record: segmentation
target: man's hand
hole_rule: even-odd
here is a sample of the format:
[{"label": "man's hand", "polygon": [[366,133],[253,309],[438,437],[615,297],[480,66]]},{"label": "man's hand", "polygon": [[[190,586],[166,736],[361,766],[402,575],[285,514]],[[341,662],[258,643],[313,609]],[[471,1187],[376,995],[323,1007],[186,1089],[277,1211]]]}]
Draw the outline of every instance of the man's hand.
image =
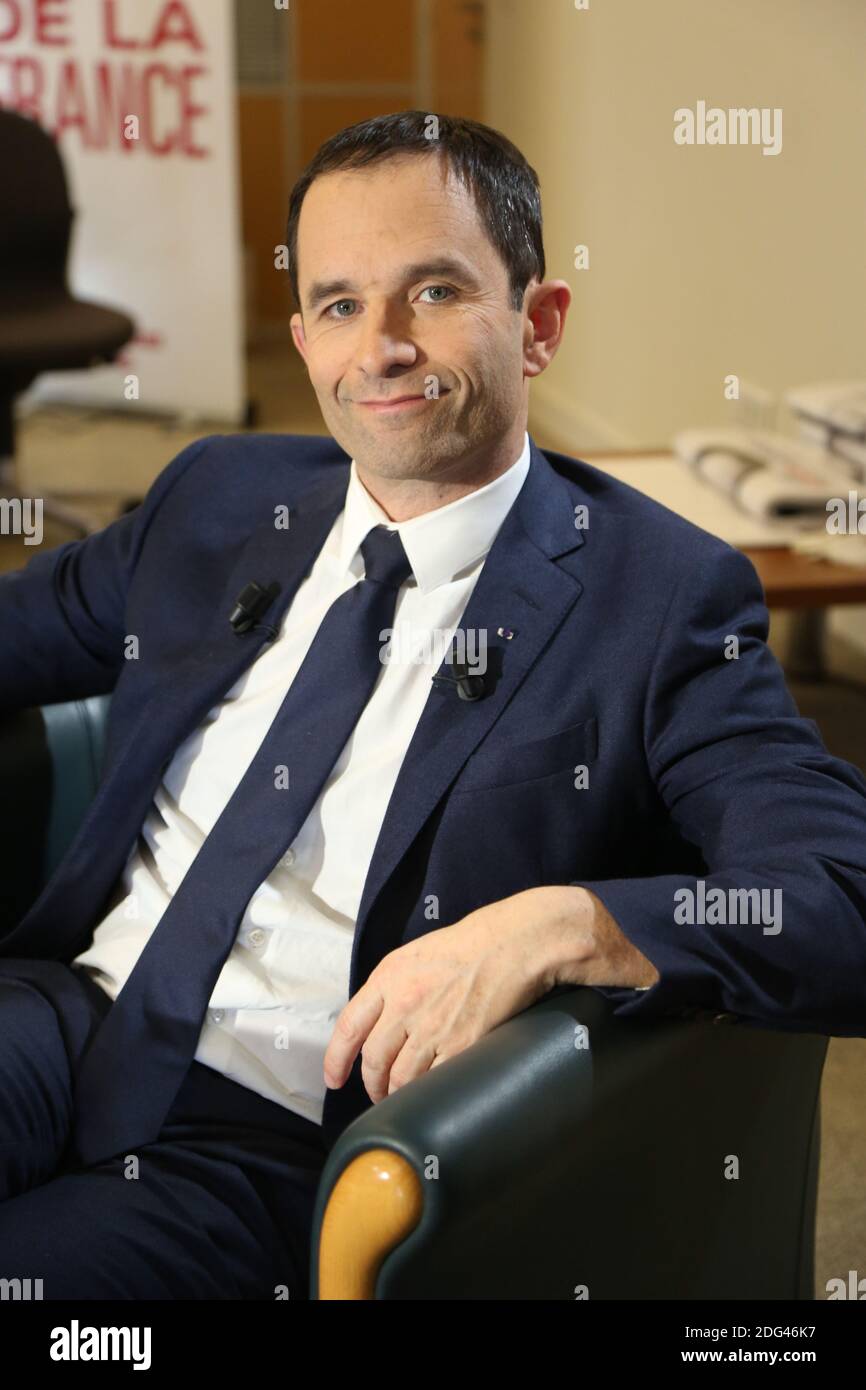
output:
[{"label": "man's hand", "polygon": [[516,1015],[559,984],[648,985],[659,980],[654,966],[627,940],[596,897],[579,886],[551,886],[527,890],[474,911],[453,925],[442,927],[387,954],[340,1013],[324,1058],[325,1082],[332,1089],[343,1085],[360,1050],[362,1057],[362,1081],[372,1101],[377,1102],[416,1077],[465,1049],[500,1023]]}]

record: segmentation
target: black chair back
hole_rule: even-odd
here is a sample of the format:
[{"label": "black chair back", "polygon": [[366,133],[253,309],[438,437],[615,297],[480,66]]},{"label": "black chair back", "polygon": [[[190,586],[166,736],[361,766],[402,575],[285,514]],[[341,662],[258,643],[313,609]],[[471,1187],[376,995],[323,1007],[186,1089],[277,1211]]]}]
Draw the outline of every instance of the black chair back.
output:
[{"label": "black chair back", "polygon": [[17,302],[24,298],[30,299],[34,293],[65,293],[67,260],[75,211],[70,202],[66,178],[59,150],[51,135],[33,120],[11,110],[0,110],[0,308],[8,301]]}]

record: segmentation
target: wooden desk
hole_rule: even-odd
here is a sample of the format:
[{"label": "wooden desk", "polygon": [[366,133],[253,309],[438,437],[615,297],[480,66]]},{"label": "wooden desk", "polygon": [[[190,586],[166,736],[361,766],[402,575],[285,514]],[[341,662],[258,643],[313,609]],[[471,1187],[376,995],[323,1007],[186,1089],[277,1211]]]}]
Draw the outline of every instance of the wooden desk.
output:
[{"label": "wooden desk", "polygon": [[789,633],[785,663],[786,672],[793,677],[810,680],[821,680],[825,675],[825,636],[827,608],[835,604],[866,604],[866,568],[843,565],[820,558],[805,556],[786,547],[745,549],[743,551],[753,563],[763,586],[767,608],[795,610]]},{"label": "wooden desk", "polygon": [[783,546],[772,548],[744,548],[744,552],[755,566],[764,589],[767,606],[786,609],[813,610],[839,604],[866,604],[866,568],[854,567],[803,555]]},{"label": "wooden desk", "polygon": [[[786,544],[741,544],[740,548],[753,563],[763,587],[768,609],[793,609],[797,618],[792,622],[786,667],[790,674],[816,679],[823,675],[823,649],[825,610],[834,605],[866,604],[866,567],[854,567],[797,553]],[[705,519],[695,516],[696,497],[701,504],[706,494],[695,492],[694,480],[682,473],[682,488],[675,472],[660,485],[658,477],[642,490],[682,515],[736,545],[736,516],[726,501],[706,517],[706,506],[698,507]],[[641,462],[666,461],[672,457],[648,450],[591,451],[582,456],[592,465],[611,472],[641,489]]]}]

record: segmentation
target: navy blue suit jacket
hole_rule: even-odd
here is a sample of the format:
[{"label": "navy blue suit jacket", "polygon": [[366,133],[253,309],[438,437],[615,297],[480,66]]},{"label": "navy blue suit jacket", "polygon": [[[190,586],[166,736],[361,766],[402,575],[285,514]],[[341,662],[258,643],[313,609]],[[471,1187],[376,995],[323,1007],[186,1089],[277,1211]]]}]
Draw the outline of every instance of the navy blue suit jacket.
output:
[{"label": "navy blue suit jacket", "polygon": [[[381,958],[398,945],[534,885],[580,883],[592,890],[662,976],[650,990],[605,989],[619,1014],[646,1019],[693,1008],[730,1013],[783,1029],[866,1036],[866,781],[855,768],[827,754],[814,722],[800,717],[766,641],[768,618],[755,568],[742,554],[584,462],[540,449],[531,441],[531,465],[524,485],[496,538],[460,624],[486,631],[493,691],[474,703],[432,687],[398,777],[365,882],[352,953],[350,995],[355,993]],[[282,585],[269,619],[284,613],[343,506],[350,460],[331,439],[288,435],[217,435],[188,446],[162,472],[139,507],[95,535],[33,558],[23,571],[0,578],[0,708],[9,709],[113,691],[103,781],[75,842],[27,916],[0,940],[0,954],[70,960],[86,947],[142,825],[163,769],[177,748],[255,658],[266,634],[235,635],[227,620],[239,591],[251,580]],[[677,890],[702,891],[713,887],[782,889],[782,929],[677,921]],[[357,1062],[349,1083],[326,1098],[325,1129],[332,1134],[368,1104]],[[289,507],[289,529],[274,525],[279,507]],[[138,638],[138,659],[125,658],[129,634]],[[724,657],[730,635],[739,641],[738,659]],[[587,768],[588,786],[575,787],[578,766]],[[438,919],[428,916],[429,895],[438,898]]]}]

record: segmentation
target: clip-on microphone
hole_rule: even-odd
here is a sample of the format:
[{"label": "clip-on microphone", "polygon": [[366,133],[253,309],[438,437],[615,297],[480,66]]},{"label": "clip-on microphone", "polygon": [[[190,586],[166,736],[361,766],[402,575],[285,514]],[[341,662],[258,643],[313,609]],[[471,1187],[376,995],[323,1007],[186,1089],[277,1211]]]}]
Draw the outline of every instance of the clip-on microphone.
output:
[{"label": "clip-on microphone", "polygon": [[432,680],[433,685],[448,686],[456,686],[458,695],[461,700],[473,702],[482,698],[486,692],[486,683],[483,675],[471,674],[469,665],[464,662],[448,662],[453,675],[433,675]]},{"label": "clip-on microphone", "polygon": [[279,631],[271,625],[258,622],[258,620],[267,610],[280,591],[280,586],[275,580],[266,588],[257,582],[252,580],[241,592],[229,618],[229,622],[236,635],[240,636],[253,629],[262,630],[266,633],[269,641],[276,640]]}]

